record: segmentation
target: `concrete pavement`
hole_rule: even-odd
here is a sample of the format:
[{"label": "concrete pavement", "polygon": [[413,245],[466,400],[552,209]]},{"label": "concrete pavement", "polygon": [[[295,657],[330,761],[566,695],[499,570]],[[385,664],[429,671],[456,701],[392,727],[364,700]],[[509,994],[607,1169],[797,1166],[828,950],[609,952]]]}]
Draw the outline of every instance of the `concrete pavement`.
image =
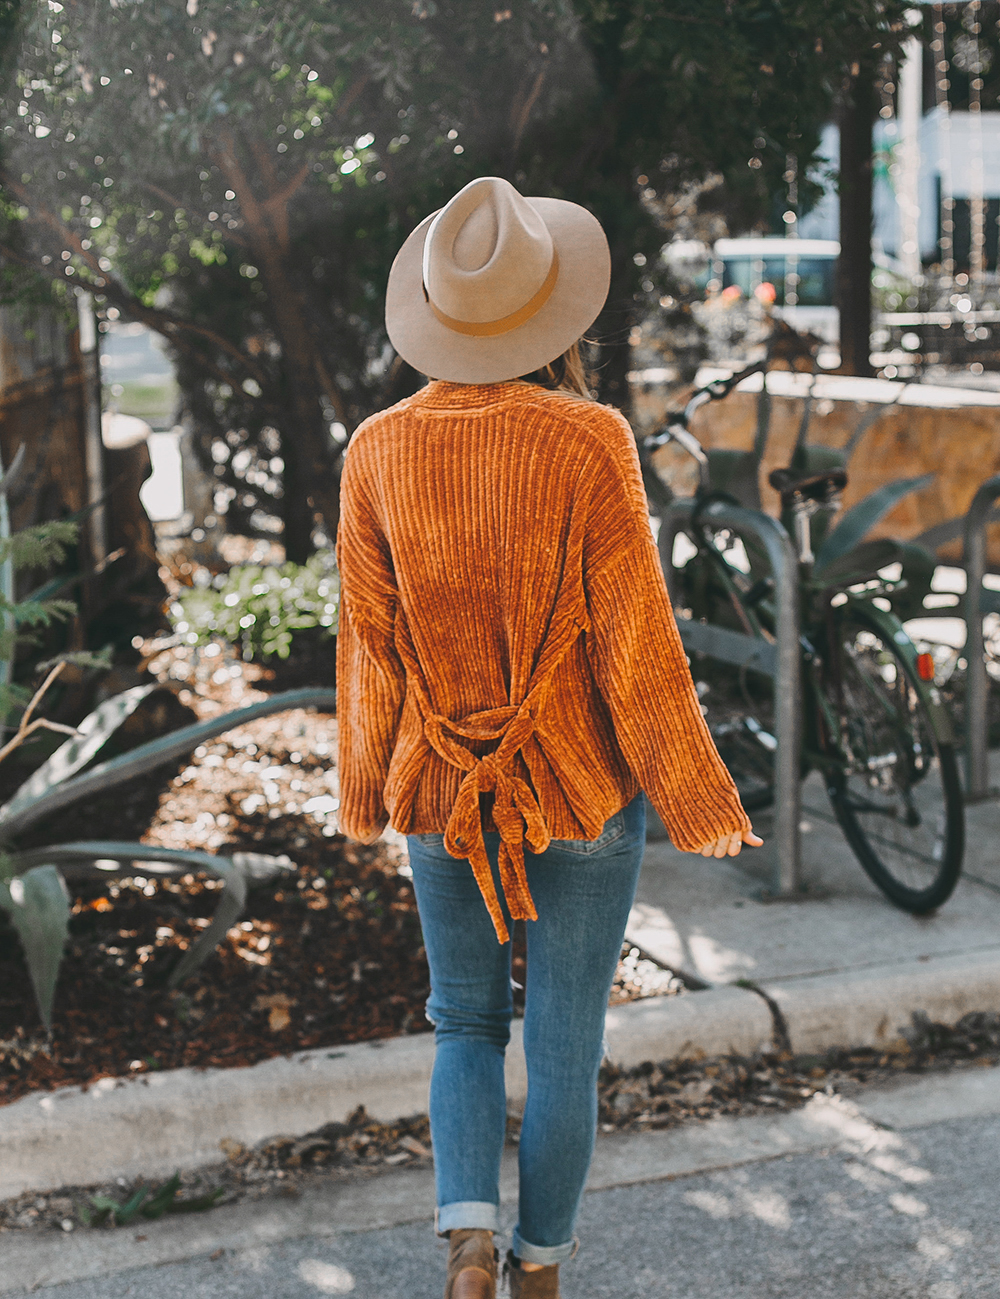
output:
[{"label": "concrete pavement", "polygon": [[[953,1023],[968,1011],[1000,1009],[1000,804],[991,801],[968,808],[966,872],[951,900],[934,916],[916,918],[893,907],[864,875],[832,819],[820,783],[810,778],[804,791],[803,833],[805,876],[810,889],[801,901],[763,901],[760,887],[768,881],[767,849],[718,862],[680,853],[664,842],[649,843],[628,937],[665,964],[712,985],[707,991],[616,1006],[608,1015],[609,1058],[626,1067],[691,1051],[750,1054],[770,1040],[776,1007],[796,1052],[821,1052],[832,1046],[888,1043],[922,1010],[939,1021]],[[179,1070],[30,1096],[5,1108],[0,1131],[0,1196],[128,1176],[168,1176],[177,1167],[195,1168],[216,1161],[221,1138],[251,1145],[280,1133],[299,1136],[364,1104],[373,1116],[387,1119],[424,1110],[434,1049],[428,1035],[295,1054],[239,1070]],[[513,1105],[523,1098],[526,1080],[517,1022],[508,1060],[508,1092]],[[769,998],[730,984],[749,979]],[[757,824],[766,839],[769,819],[760,816]]]},{"label": "concrete pavement", "polygon": [[[863,873],[835,822],[819,778],[814,774],[804,783],[802,816],[803,874],[808,890],[802,901],[763,901],[760,892],[771,882],[768,849],[744,850],[738,859],[708,860],[675,851],[668,842],[652,842],[648,848],[627,935],[661,962],[712,984],[747,979],[766,984],[972,952],[995,953],[1000,964],[1000,802],[994,800],[967,807],[965,871],[953,896],[936,914],[917,918],[894,907]],[[767,841],[771,826],[771,813],[755,816],[755,827]]]},{"label": "concrete pavement", "polygon": [[[565,1299],[948,1299],[995,1299],[1000,1271],[996,1168],[1000,1165],[1000,1069],[975,1068],[869,1089],[848,1102],[819,1096],[802,1110],[769,1118],[719,1119],[661,1133],[631,1134],[600,1139],[579,1225],[582,1249],[564,1271]],[[350,1294],[368,1299],[438,1299],[444,1279],[444,1254],[431,1233],[428,1171],[402,1171],[308,1192],[300,1201],[236,1205],[184,1222],[162,1220],[134,1229],[5,1240],[0,1292],[15,1299],[52,1286],[53,1299],[124,1299],[129,1296],[265,1299],[311,1299],[318,1295]],[[504,1175],[505,1218],[513,1223],[513,1168]]]}]

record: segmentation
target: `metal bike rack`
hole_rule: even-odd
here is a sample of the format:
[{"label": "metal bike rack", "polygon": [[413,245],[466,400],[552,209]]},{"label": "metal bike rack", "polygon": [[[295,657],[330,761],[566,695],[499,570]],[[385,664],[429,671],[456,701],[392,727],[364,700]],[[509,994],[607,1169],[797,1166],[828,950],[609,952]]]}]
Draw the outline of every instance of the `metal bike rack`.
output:
[{"label": "metal bike rack", "polygon": [[1000,474],[983,482],[977,491],[965,517],[963,528],[964,548],[964,562],[967,573],[967,587],[964,604],[967,633],[965,651],[967,667],[966,718],[966,789],[969,800],[986,798],[989,794],[989,765],[987,739],[987,713],[989,682],[986,666],[982,614],[992,608],[991,601],[984,610],[983,580],[986,564],[986,526],[992,505],[1000,495]]},{"label": "metal bike rack", "polygon": [[699,510],[697,500],[689,498],[676,499],[662,512],[659,539],[660,557],[672,601],[674,597],[673,545],[677,534],[687,531],[697,509],[700,518],[715,526],[754,536],[765,546],[774,577],[777,608],[777,636],[774,644],[725,629],[681,618],[677,620],[684,648],[739,666],[747,666],[772,676],[775,681],[775,844],[776,852],[773,897],[789,897],[801,895],[801,854],[800,831],[801,791],[801,673],[798,582],[798,561],[792,542],[782,524],[766,514],[722,501],[713,501]]}]

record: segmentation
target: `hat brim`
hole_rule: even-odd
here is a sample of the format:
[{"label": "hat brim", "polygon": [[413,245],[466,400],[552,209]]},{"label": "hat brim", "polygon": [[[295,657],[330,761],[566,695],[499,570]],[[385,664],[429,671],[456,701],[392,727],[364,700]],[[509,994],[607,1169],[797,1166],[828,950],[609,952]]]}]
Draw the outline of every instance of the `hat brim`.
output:
[{"label": "hat brim", "polygon": [[401,357],[418,371],[433,378],[468,384],[501,382],[537,370],[562,354],[588,330],[604,307],[610,284],[611,260],[606,237],[598,220],[584,208],[570,201],[538,197],[527,199],[547,225],[559,260],[558,276],[551,295],[534,317],[507,333],[488,337],[469,336],[446,327],[434,314],[424,296],[422,278],[424,240],[436,212],[424,219],[405,240],[390,269],[386,299],[386,323],[390,341]]}]

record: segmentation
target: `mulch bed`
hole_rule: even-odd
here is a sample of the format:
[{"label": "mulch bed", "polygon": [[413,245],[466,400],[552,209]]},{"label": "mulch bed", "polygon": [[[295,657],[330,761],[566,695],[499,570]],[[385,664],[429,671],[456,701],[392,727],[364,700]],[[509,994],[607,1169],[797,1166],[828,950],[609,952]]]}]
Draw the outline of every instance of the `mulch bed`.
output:
[{"label": "mulch bed", "polygon": [[[715,1118],[798,1109],[819,1093],[852,1097],[868,1086],[901,1076],[1000,1064],[1000,1013],[973,1013],[951,1028],[915,1015],[911,1030],[884,1049],[858,1049],[798,1058],[782,1052],[764,1052],[752,1057],[727,1056],[715,1059],[686,1059],[644,1064],[630,1071],[604,1067],[599,1082],[600,1131],[666,1129]],[[180,1173],[180,1208],[211,1191],[218,1192],[217,1204],[276,1195],[298,1197],[319,1179],[344,1179],[401,1166],[427,1166],[431,1160],[429,1124],[424,1114],[378,1124],[360,1108],[342,1123],[331,1123],[303,1137],[273,1137],[250,1150],[234,1142],[221,1142],[225,1159],[216,1166]],[[0,1204],[0,1230],[73,1231],[81,1226],[142,1226],[142,1215],[117,1225],[112,1215],[94,1218],[92,1196],[100,1194],[124,1205],[142,1183],[121,1180],[104,1186],[64,1188],[52,1195],[28,1194]],[[519,1121],[513,1114],[508,1121],[508,1140],[518,1141]]]},{"label": "mulch bed", "polygon": [[[345,840],[336,827],[336,718],[301,709],[254,721],[200,747],[190,758],[61,814],[59,839],[139,839],[162,847],[288,855],[295,867],[253,891],[245,914],[202,968],[175,992],[165,986],[172,969],[203,928],[217,903],[221,884],[200,874],[158,878],[149,867],[131,876],[69,880],[74,903],[71,936],[57,987],[52,1040],[43,1036],[19,942],[0,912],[0,1105],[39,1089],[184,1066],[239,1066],[304,1049],[429,1030],[423,1008],[429,989],[425,953],[402,840],[392,836],[368,847]],[[172,689],[170,726],[205,718],[261,700],[271,692],[310,684],[331,685],[332,643],[315,647],[311,657],[270,668],[244,663],[223,643],[196,650],[163,641],[142,646],[150,673]],[[612,1000],[683,992],[678,978],[630,947],[623,954]],[[515,938],[514,979],[523,984],[524,942]],[[24,839],[25,845],[52,840],[50,829]]]}]

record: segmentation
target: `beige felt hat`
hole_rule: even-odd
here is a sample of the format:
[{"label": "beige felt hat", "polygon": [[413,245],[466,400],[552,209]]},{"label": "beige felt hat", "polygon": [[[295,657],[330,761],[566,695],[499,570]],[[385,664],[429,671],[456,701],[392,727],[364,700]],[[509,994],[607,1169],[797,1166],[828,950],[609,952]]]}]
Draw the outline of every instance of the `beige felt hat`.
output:
[{"label": "beige felt hat", "polygon": [[597,219],[583,207],[565,200],[523,197],[508,181],[494,176],[472,180],[443,208],[425,219],[409,236],[393,262],[387,285],[386,322],[390,339],[397,352],[417,370],[432,377],[462,383],[492,383],[530,373],[558,357],[588,330],[605,303],[610,281],[610,255],[606,237]]}]

